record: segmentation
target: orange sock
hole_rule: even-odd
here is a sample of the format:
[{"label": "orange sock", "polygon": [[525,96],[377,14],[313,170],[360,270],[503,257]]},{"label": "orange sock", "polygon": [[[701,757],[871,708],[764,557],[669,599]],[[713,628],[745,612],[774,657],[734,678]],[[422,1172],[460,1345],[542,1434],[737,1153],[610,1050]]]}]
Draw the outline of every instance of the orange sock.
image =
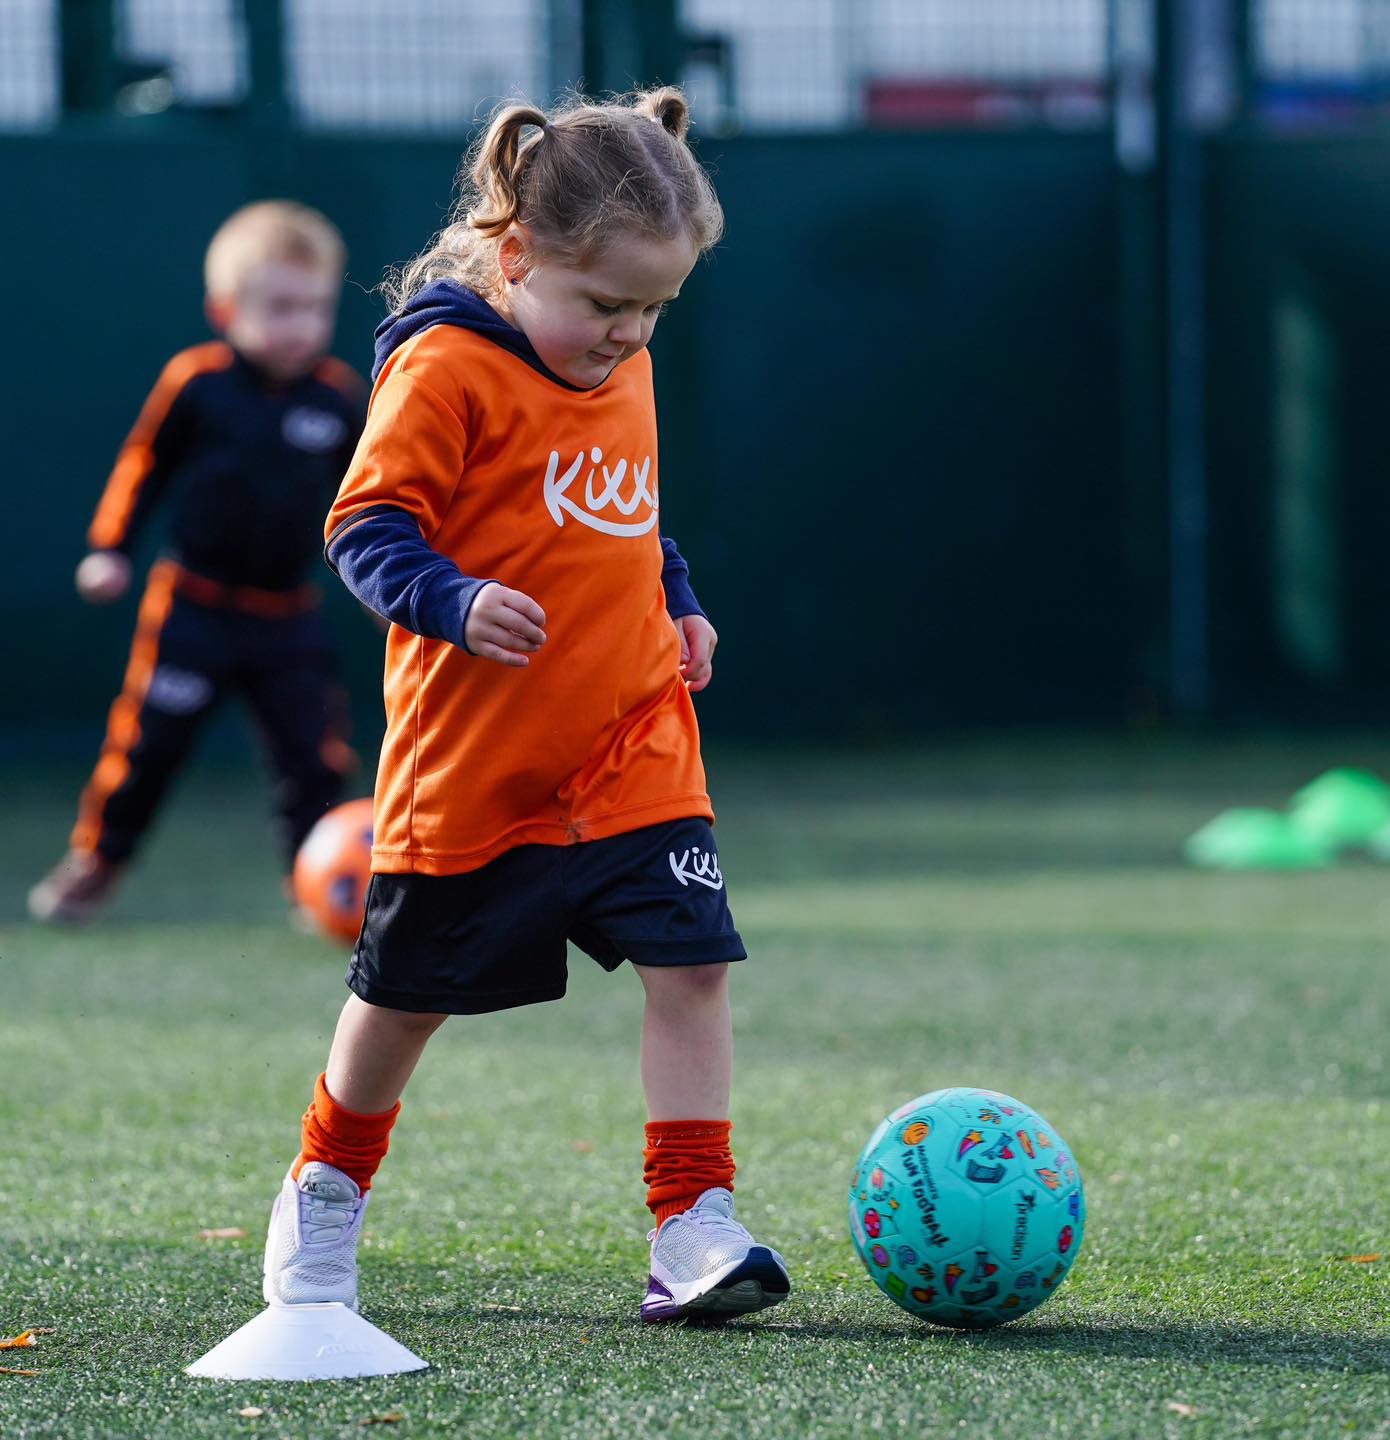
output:
[{"label": "orange sock", "polygon": [[704,1191],[718,1187],[732,1191],[735,1169],[730,1147],[731,1122],[724,1120],[650,1121],[646,1126],[644,1178],[648,1188],[647,1204],[655,1217],[658,1229],[668,1218],[690,1208]]},{"label": "orange sock", "polygon": [[301,1150],[290,1171],[296,1180],[304,1164],[315,1161],[332,1165],[350,1178],[365,1192],[388,1149],[390,1132],[400,1110],[399,1102],[388,1112],[367,1115],[351,1111],[338,1104],[328,1092],[323,1074],[316,1081],[313,1101],[303,1116]]}]

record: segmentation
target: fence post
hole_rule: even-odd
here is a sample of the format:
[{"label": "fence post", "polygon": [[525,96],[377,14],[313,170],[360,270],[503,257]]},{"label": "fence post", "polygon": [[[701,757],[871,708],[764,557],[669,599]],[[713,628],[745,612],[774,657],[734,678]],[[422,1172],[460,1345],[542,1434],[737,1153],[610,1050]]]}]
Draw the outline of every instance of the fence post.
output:
[{"label": "fence post", "polygon": [[1165,278],[1165,393],[1169,523],[1169,683],[1173,709],[1180,718],[1199,719],[1208,712],[1211,702],[1209,505],[1206,454],[1206,274],[1205,157],[1198,68],[1202,0],[1159,0],[1159,105],[1163,266]]},{"label": "fence post", "polygon": [[591,91],[622,91],[656,82],[679,83],[684,54],[679,22],[677,0],[583,0],[582,53],[585,88]]},{"label": "fence post", "polygon": [[282,129],[289,118],[285,80],[283,18],[282,0],[253,0],[245,8],[245,18],[249,72],[247,103],[253,124]]},{"label": "fence post", "polygon": [[64,112],[105,112],[110,110],[115,92],[114,35],[115,18],[114,0],[62,0],[60,11],[62,100]]}]

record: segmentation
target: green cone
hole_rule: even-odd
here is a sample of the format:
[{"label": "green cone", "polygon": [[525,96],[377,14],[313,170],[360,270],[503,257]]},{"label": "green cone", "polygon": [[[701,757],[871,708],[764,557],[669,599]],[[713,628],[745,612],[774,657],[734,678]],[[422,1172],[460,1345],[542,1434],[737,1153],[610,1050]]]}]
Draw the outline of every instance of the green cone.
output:
[{"label": "green cone", "polygon": [[1189,862],[1200,867],[1237,870],[1252,869],[1300,869],[1325,867],[1332,862],[1332,847],[1294,824],[1289,816],[1272,810],[1237,807],[1222,813],[1195,832],[1186,842],[1184,852]]},{"label": "green cone", "polygon": [[1300,831],[1330,847],[1365,846],[1390,824],[1390,787],[1369,772],[1346,768],[1328,771],[1298,791],[1290,806],[1290,817]]}]

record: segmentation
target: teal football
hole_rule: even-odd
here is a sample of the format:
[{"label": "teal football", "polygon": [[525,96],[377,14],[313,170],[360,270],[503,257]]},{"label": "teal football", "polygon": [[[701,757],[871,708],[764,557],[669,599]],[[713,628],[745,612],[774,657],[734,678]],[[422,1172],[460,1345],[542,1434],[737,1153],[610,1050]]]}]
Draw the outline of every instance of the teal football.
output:
[{"label": "teal football", "polygon": [[1085,1217],[1083,1183],[1068,1147],[1054,1128],[1032,1109],[1011,1097],[985,1089],[952,1088],[930,1092],[899,1107],[877,1127],[861,1154],[849,1186],[849,1222],[853,1243],[871,1278],[888,1297],[909,1313],[938,1325],[976,1329],[1001,1324],[1030,1312],[1058,1291],[1082,1246]]}]

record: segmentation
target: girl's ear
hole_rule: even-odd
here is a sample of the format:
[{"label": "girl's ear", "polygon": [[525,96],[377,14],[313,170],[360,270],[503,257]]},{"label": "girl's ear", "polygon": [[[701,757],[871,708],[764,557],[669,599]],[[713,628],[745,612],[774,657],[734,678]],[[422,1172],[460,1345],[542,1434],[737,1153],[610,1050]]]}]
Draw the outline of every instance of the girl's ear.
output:
[{"label": "girl's ear", "polygon": [[526,279],[531,267],[532,246],[529,237],[521,227],[514,225],[501,240],[498,247],[498,262],[504,280],[510,285],[520,284]]}]

